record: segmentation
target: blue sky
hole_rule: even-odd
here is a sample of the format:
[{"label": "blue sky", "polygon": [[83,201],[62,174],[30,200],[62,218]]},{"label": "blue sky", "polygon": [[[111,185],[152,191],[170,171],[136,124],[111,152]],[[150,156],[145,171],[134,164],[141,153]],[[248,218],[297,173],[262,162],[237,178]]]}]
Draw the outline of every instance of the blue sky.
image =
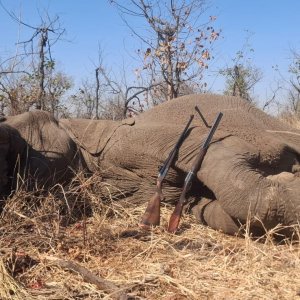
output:
[{"label": "blue sky", "polygon": [[[278,0],[211,0],[210,10],[206,14],[218,16],[214,27],[222,30],[222,38],[218,40],[214,47],[214,58],[207,74],[207,79],[213,91],[222,92],[224,82],[216,75],[219,68],[229,65],[236,52],[242,48],[247,35],[245,29],[253,33],[250,42],[252,47],[255,51],[252,55],[253,63],[262,70],[264,77],[262,81],[257,87],[256,92],[260,98],[264,98],[267,90],[273,81],[275,74],[272,69],[272,65],[278,65],[284,74],[287,69],[290,56],[290,47],[300,51],[299,17],[300,5],[300,0],[287,0],[283,2]],[[110,68],[117,69],[124,61],[129,73],[136,67],[135,63],[129,58],[128,53],[134,49],[138,48],[138,44],[120,18],[115,9],[105,0],[2,0],[3,5],[9,10],[21,15],[24,22],[34,25],[39,25],[39,13],[43,14],[44,10],[48,10],[50,15],[58,14],[67,32],[65,38],[69,41],[62,41],[54,46],[53,55],[59,64],[59,68],[73,77],[76,84],[93,72],[93,62],[97,61],[98,44],[101,43],[104,53],[105,64]],[[6,13],[0,7],[0,57],[4,59],[14,52],[19,30],[18,25],[12,21]],[[20,40],[25,40],[32,34],[21,28]]]}]

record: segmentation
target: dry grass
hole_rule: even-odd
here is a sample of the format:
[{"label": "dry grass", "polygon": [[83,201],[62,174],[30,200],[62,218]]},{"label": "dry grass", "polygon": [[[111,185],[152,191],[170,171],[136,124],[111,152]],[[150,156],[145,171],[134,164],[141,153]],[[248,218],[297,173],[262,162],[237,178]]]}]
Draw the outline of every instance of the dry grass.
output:
[{"label": "dry grass", "polygon": [[[1,217],[0,234],[1,257],[0,264],[0,299],[109,299],[117,297],[84,280],[81,275],[61,267],[49,260],[57,258],[73,262],[87,269],[99,278],[105,278],[125,292],[133,299],[294,299],[300,298],[300,249],[298,243],[289,241],[279,244],[273,241],[274,232],[266,234],[263,240],[253,240],[247,235],[243,238],[231,237],[197,224],[191,216],[184,216],[181,225],[181,231],[176,235],[168,234],[164,229],[171,211],[169,207],[162,207],[162,225],[148,233],[140,231],[137,226],[146,204],[132,207],[126,201],[102,203],[97,195],[103,186],[94,179],[81,182],[81,188],[71,189],[67,192],[60,189],[54,193],[43,196],[19,192],[7,202]],[[87,217],[82,217],[84,210]]]},{"label": "dry grass", "polygon": [[283,122],[287,123],[293,127],[297,129],[300,129],[300,115],[297,116],[296,114],[288,112],[283,112],[280,117],[279,120],[280,118]]}]

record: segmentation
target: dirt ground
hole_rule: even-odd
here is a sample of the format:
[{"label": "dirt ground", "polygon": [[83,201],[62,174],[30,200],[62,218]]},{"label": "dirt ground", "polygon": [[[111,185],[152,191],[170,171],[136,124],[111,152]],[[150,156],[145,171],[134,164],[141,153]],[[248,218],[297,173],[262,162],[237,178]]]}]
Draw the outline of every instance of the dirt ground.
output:
[{"label": "dirt ground", "polygon": [[189,299],[300,299],[300,248],[298,241],[284,240],[279,243],[276,238],[279,227],[259,239],[254,239],[246,232],[245,237],[236,237],[228,236],[196,223],[192,216],[186,215],[182,218],[179,231],[176,235],[167,233],[165,229],[172,207],[162,206],[161,225],[148,232],[140,230],[137,225],[146,207],[146,203],[140,206],[133,206],[126,202],[108,201],[104,203],[97,197],[99,188],[108,188],[97,182],[93,179],[81,182],[78,187],[66,191],[60,187],[56,188],[55,193],[39,194],[30,194],[20,191],[7,201],[1,216],[0,227],[0,299],[162,299],[166,300]]}]

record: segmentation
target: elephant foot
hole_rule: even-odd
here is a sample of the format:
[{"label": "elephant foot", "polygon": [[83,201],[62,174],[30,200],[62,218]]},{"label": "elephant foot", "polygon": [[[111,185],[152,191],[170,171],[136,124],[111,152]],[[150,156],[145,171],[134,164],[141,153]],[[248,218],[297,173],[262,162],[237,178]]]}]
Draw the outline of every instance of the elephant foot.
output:
[{"label": "elephant foot", "polygon": [[239,234],[239,228],[230,215],[226,213],[217,200],[211,200],[204,198],[196,205],[192,208],[192,212],[195,216],[197,220],[206,225],[214,229],[219,230],[227,234],[234,235]]}]

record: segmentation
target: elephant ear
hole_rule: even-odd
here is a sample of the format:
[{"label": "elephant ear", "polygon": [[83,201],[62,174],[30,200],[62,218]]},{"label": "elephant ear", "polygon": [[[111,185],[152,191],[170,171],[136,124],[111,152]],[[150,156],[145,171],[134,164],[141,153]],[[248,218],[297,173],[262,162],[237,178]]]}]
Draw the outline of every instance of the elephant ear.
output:
[{"label": "elephant ear", "polygon": [[60,121],[60,125],[66,130],[74,141],[82,148],[91,154],[96,156],[100,154],[119,127],[124,126],[132,126],[135,124],[135,120],[133,118],[129,118],[122,121],[102,120],[73,119],[65,119]]}]

